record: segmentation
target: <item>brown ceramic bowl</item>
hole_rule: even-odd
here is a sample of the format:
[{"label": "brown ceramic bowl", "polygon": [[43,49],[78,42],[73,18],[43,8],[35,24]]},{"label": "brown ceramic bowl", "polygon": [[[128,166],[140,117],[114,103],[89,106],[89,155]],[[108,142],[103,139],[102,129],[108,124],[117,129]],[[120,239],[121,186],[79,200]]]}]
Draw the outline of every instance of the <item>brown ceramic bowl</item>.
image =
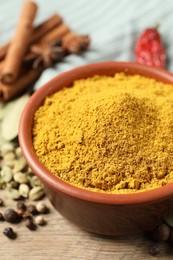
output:
[{"label": "brown ceramic bowl", "polygon": [[19,140],[25,159],[34,172],[44,183],[47,196],[55,208],[66,218],[83,229],[87,231],[99,234],[119,236],[132,234],[144,231],[150,231],[155,226],[162,222],[165,218],[173,209],[173,183],[153,190],[139,193],[127,194],[106,194],[85,190],[71,185],[59,179],[49,172],[39,161],[34,150],[32,142],[32,137],[33,115],[38,108],[44,101],[45,97],[63,88],[69,86],[77,79],[89,77],[96,74],[103,75],[112,75],[117,72],[124,72],[128,74],[138,74],[156,79],[163,82],[173,84],[173,76],[165,71],[132,63],[120,62],[104,62],[100,63],[86,65],[61,74],[50,81],[32,95],[24,110],[20,121],[19,132]]}]

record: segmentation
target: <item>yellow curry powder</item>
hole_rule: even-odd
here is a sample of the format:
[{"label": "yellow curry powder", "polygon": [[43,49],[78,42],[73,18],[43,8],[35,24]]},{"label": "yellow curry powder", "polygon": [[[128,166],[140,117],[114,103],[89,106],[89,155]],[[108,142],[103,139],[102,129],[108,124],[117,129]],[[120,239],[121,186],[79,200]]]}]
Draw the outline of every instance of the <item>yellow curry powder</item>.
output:
[{"label": "yellow curry powder", "polygon": [[55,175],[61,179],[73,185],[90,190],[111,193],[126,193],[142,191],[153,189],[164,185],[173,181],[173,86],[166,84],[147,78],[138,75],[128,76],[122,73],[118,73],[114,77],[104,76],[96,76],[89,78],[75,81],[71,88],[66,88],[46,98],[44,104],[36,111],[34,120],[33,133],[33,142],[36,153],[40,161]]}]

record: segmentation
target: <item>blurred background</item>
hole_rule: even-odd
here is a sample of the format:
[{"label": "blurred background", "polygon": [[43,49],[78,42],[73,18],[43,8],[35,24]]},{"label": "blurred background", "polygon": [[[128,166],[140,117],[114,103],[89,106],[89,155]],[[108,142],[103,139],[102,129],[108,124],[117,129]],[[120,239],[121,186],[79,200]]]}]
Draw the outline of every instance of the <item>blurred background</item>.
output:
[{"label": "blurred background", "polygon": [[[70,0],[60,0],[56,1],[44,0],[35,0],[39,6],[39,10],[35,24],[39,23],[46,19],[54,13],[59,13],[67,24],[77,33],[82,34],[89,34],[91,38],[91,45],[88,51],[79,56],[77,55],[70,55],[67,57],[53,68],[46,69],[35,85],[36,90],[38,88],[51,78],[62,72],[81,65],[89,63],[109,60],[120,61],[134,61],[134,45],[139,35],[148,27],[152,27],[159,24],[159,32],[161,33],[168,56],[167,69],[173,73],[173,33],[172,29],[173,21],[173,17],[172,13],[173,9],[173,1],[169,0],[150,0],[152,1],[137,0],[133,1],[129,0],[110,0],[106,1],[100,0],[94,0],[90,1],[86,0],[78,0],[74,1]],[[0,26],[0,45],[7,42],[13,35],[22,4],[22,0],[0,0],[1,5]]]}]

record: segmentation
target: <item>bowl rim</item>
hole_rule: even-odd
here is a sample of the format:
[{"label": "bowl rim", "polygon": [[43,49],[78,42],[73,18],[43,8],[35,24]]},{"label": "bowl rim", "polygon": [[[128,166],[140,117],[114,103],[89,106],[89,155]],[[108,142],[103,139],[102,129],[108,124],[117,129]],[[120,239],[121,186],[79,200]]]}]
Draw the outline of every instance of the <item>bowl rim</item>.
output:
[{"label": "bowl rim", "polygon": [[59,191],[75,198],[96,203],[119,205],[146,204],[173,197],[173,183],[167,184],[164,186],[151,190],[134,193],[118,194],[110,194],[92,191],[74,186],[58,178],[48,171],[44,165],[42,165],[35,153],[32,143],[32,137],[31,133],[33,120],[32,117],[38,107],[37,100],[44,100],[47,93],[52,93],[58,90],[54,91],[55,86],[63,84],[66,86],[72,83],[76,77],[79,78],[87,77],[87,73],[95,72],[93,75],[101,72],[103,74],[105,68],[116,69],[120,71],[128,72],[129,71],[135,74],[147,75],[152,78],[156,78],[164,82],[173,84],[173,75],[165,70],[138,64],[134,62],[121,62],[109,61],[105,62],[101,62],[84,65],[62,73],[49,81],[40,88],[31,96],[22,113],[19,124],[18,136],[20,145],[24,156],[29,166],[40,179],[48,186],[57,191]]}]

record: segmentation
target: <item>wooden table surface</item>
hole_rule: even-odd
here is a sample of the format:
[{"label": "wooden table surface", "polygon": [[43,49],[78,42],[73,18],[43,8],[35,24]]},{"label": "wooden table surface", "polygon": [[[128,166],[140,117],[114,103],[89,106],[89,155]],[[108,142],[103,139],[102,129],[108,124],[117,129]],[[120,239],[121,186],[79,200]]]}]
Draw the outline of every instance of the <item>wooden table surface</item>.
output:
[{"label": "wooden table surface", "polygon": [[[152,241],[144,235],[138,235],[129,237],[117,238],[107,237],[91,234],[84,231],[75,226],[55,211],[46,198],[45,199],[46,203],[50,208],[50,213],[44,216],[47,220],[47,225],[43,227],[39,227],[36,231],[31,231],[26,228],[23,223],[17,224],[10,224],[6,222],[0,222],[0,260],[78,260],[76,259],[85,260],[136,260],[163,259],[161,260],[173,259],[173,248],[169,245],[162,243],[160,246],[161,252],[159,256],[155,257],[149,255],[148,248],[152,245]],[[11,225],[18,235],[15,240],[10,240],[2,234],[3,228]],[[6,207],[11,207],[16,208],[16,202],[8,199],[4,191],[0,191],[0,197],[5,201]],[[5,207],[1,207],[0,212],[4,212]]]}]

